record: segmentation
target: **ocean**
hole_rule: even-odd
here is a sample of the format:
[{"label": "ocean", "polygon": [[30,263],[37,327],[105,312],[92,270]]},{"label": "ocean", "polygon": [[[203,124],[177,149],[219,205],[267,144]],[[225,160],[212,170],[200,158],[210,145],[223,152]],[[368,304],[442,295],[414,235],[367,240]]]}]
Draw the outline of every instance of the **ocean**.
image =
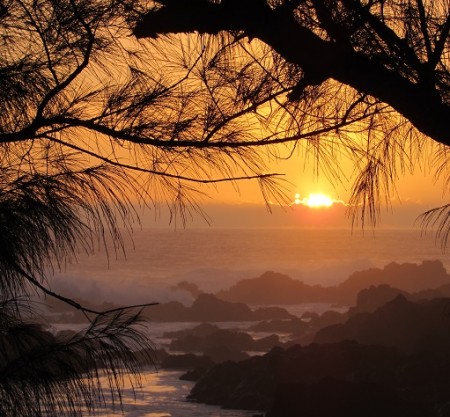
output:
[{"label": "ocean", "polygon": [[125,237],[125,253],[108,248],[109,253],[102,247],[94,254],[79,253],[76,259],[70,259],[63,267],[63,272],[57,272],[52,282],[53,289],[74,295],[99,300],[133,303],[138,302],[163,302],[174,299],[189,303],[189,295],[172,291],[170,287],[183,280],[194,282],[206,293],[228,288],[240,279],[256,277],[269,270],[283,273],[309,284],[333,285],[346,279],[350,273],[372,267],[381,267],[391,262],[403,262],[419,263],[424,260],[440,259],[450,270],[450,257],[443,253],[439,244],[431,234],[422,235],[420,230],[367,230],[364,236],[360,231],[340,230],[265,229],[252,230],[232,229],[189,229],[147,229],[134,231],[132,239]]},{"label": "ocean", "polygon": [[254,415],[255,411],[231,410],[224,410],[217,406],[210,406],[189,402],[185,399],[194,383],[178,380],[182,372],[170,371],[159,371],[149,370],[143,374],[142,385],[134,395],[131,387],[126,387],[123,391],[123,397],[122,408],[117,406],[113,408],[112,403],[106,398],[106,409],[94,414],[99,417],[210,417],[250,417]]},{"label": "ocean", "polygon": [[[440,259],[446,268],[450,271],[450,260],[431,234],[422,235],[420,230],[382,230],[368,231],[363,235],[360,231],[338,230],[272,229],[245,230],[239,229],[145,229],[134,232],[131,239],[125,238],[125,252],[102,248],[94,254],[79,253],[76,259],[69,260],[62,271],[56,273],[51,283],[53,289],[65,295],[99,301],[110,301],[127,304],[176,300],[188,305],[194,300],[189,293],[172,289],[180,281],[194,282],[202,291],[213,292],[228,288],[241,279],[257,277],[267,270],[285,273],[309,284],[334,285],[346,279],[352,272],[373,267],[381,267],[391,262],[406,263],[419,263],[425,260]],[[255,413],[234,410],[222,410],[218,408],[185,401],[193,383],[178,380],[181,372],[148,369],[144,375],[142,388],[135,399],[129,390],[125,391],[123,413],[128,417],[248,417]],[[163,347],[165,342],[161,337],[164,331],[196,325],[183,323],[150,323],[149,330],[157,347]],[[290,311],[302,312],[306,310],[322,312],[330,306],[317,303],[310,305],[289,306]],[[121,415],[109,409],[98,414],[103,417]],[[226,322],[223,326],[234,327]]]}]

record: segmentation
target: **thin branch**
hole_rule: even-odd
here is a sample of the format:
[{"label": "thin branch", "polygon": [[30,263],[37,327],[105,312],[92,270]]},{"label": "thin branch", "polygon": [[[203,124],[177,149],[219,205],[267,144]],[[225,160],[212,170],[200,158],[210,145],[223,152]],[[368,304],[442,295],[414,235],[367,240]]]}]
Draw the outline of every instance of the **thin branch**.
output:
[{"label": "thin branch", "polygon": [[417,56],[393,30],[383,22],[382,22],[373,14],[372,14],[368,8],[362,6],[361,1],[343,0],[343,2],[347,8],[354,11],[356,15],[361,17],[389,47],[393,51],[399,51],[403,57],[408,60],[410,65],[418,71],[421,67],[421,63]]},{"label": "thin branch", "polygon": [[[115,308],[103,311],[99,311],[88,308],[83,306],[77,302],[67,297],[61,295],[52,291],[39,282],[39,281],[29,274],[24,270],[18,264],[14,264],[14,266],[17,270],[26,280],[46,294],[67,304],[84,313],[90,313],[95,315],[100,316],[112,313],[129,309],[138,308],[142,308],[150,306],[158,305],[160,303],[154,302],[148,303]],[[87,315],[86,317],[91,321]]]},{"label": "thin branch", "polygon": [[436,239],[440,239],[441,243],[441,247],[444,252],[447,247],[450,236],[450,204],[447,204],[440,207],[434,208],[423,213],[419,217],[423,229],[426,229],[430,227],[437,227],[436,235]]},{"label": "thin branch", "polygon": [[[161,148],[183,148],[206,149],[228,149],[248,147],[266,146],[281,143],[285,143],[313,136],[324,134],[351,124],[356,123],[368,118],[368,115],[363,115],[349,121],[347,120],[341,121],[332,126],[329,126],[289,137],[268,141],[263,139],[250,141],[224,142],[183,140],[169,141],[147,138],[130,134],[126,132],[95,123],[90,120],[84,120],[62,116],[57,116],[42,120],[43,127],[55,124],[66,125],[66,127],[83,127],[111,137],[142,145],[151,145]],[[4,141],[8,142],[13,140],[14,134],[0,135],[0,142]],[[58,139],[51,139],[57,143]],[[64,129],[62,126],[59,130]]]},{"label": "thin branch", "polygon": [[440,36],[436,43],[434,53],[433,51],[432,57],[429,61],[430,66],[434,69],[437,65],[440,59],[448,39],[450,32],[450,13],[447,17],[442,29]]},{"label": "thin branch", "polygon": [[20,0],[19,3],[26,14],[29,18],[32,25],[36,30],[42,42],[42,46],[43,46],[47,61],[47,65],[50,72],[57,86],[59,84],[59,80],[54,68],[53,67],[52,59],[50,51],[48,45],[41,27],[39,23],[33,16],[26,5]]},{"label": "thin branch", "polygon": [[74,15],[79,21],[86,31],[88,43],[81,62],[74,70],[71,74],[69,74],[65,80],[58,84],[51,90],[47,94],[43,99],[37,109],[35,117],[35,121],[39,126],[39,121],[42,117],[45,109],[49,102],[72,83],[82,72],[88,66],[93,47],[95,41],[95,37],[91,28],[85,21],[79,12],[74,0],[69,0],[74,12]]},{"label": "thin branch", "polygon": [[416,0],[418,8],[419,13],[420,25],[421,30],[425,44],[425,46],[427,53],[428,60],[429,62],[432,58],[433,53],[432,50],[430,38],[428,31],[427,23],[427,19],[424,5],[422,0]]},{"label": "thin branch", "polygon": [[134,171],[146,173],[158,176],[180,180],[197,183],[209,184],[233,181],[238,181],[260,179],[282,176],[285,174],[273,173],[234,177],[229,177],[210,179],[203,179],[190,177],[153,170],[148,169],[115,161],[81,147],[49,136],[47,139],[51,141],[73,149],[103,161],[111,165],[127,169]]}]

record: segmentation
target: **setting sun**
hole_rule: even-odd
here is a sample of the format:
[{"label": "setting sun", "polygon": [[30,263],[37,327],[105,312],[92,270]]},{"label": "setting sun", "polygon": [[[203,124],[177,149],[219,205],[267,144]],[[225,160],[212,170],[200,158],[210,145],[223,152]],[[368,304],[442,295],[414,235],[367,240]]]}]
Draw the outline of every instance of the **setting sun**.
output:
[{"label": "setting sun", "polygon": [[322,208],[331,207],[335,201],[326,195],[321,193],[311,193],[306,197],[300,199],[300,194],[296,194],[294,202],[295,205],[301,204],[307,206],[311,208]]}]

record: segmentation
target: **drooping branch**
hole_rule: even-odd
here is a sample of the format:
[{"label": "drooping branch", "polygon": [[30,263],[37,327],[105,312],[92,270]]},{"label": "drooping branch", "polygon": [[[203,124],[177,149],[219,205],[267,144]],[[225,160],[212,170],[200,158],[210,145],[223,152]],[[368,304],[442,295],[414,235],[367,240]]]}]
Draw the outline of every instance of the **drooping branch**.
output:
[{"label": "drooping branch", "polygon": [[111,309],[101,311],[92,309],[84,306],[78,302],[68,297],[62,295],[51,290],[44,285],[18,265],[14,264],[13,266],[17,272],[21,274],[31,285],[40,290],[46,295],[56,299],[64,303],[69,305],[75,309],[80,311],[84,314],[88,320],[92,322],[92,321],[86,314],[87,312],[96,316],[100,316],[118,312],[127,310],[147,307],[159,304],[155,302],[144,303],[146,304],[128,305],[124,307],[118,307]]},{"label": "drooping branch", "polygon": [[1,322],[0,343],[1,347],[0,370],[0,412],[2,416],[30,416],[52,415],[69,416],[80,415],[106,405],[105,399],[109,393],[115,406],[121,406],[122,392],[125,380],[129,380],[133,391],[140,385],[142,366],[154,364],[154,347],[139,328],[142,324],[142,317],[138,311],[118,311],[99,316],[83,331],[55,335],[36,324],[24,323],[16,314],[16,301],[8,302],[2,301],[0,311]]},{"label": "drooping branch", "polygon": [[[57,143],[65,147],[74,149],[83,154],[91,156],[100,160],[112,166],[123,168],[130,171],[134,171],[176,180],[204,184],[212,184],[230,181],[239,181],[257,179],[263,180],[269,178],[282,176],[284,174],[273,173],[231,177],[215,178],[197,178],[184,176],[180,174],[173,174],[169,172],[158,171],[138,166],[125,163],[109,158],[107,158],[98,153],[93,152],[80,146],[68,143],[52,137],[46,137],[52,142]],[[180,145],[176,147],[195,147],[195,145]],[[192,142],[197,144],[200,142]]]}]

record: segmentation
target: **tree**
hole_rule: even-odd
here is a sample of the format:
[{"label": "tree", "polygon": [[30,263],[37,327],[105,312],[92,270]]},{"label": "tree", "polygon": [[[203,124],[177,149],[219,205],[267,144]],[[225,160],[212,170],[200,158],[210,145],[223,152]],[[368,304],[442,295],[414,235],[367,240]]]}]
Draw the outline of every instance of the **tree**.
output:
[{"label": "tree", "polygon": [[[368,23],[356,28],[358,13],[346,13],[347,2],[334,3],[301,1],[268,4],[256,0],[239,6],[239,2],[166,1],[154,11],[138,0],[0,0],[0,147],[0,324],[1,414],[9,415],[71,414],[101,404],[103,392],[97,383],[101,371],[109,373],[112,393],[120,391],[122,375],[140,370],[140,347],[144,347],[145,359],[151,362],[151,343],[139,329],[141,306],[96,312],[50,290],[49,280],[53,268],[59,268],[65,257],[83,250],[90,252],[111,238],[114,250],[122,250],[121,225],[130,230],[136,217],[136,204],[156,206],[163,200],[183,222],[192,210],[201,210],[198,201],[207,186],[224,181],[258,180],[267,203],[284,199],[278,176],[266,170],[265,159],[303,147],[333,177],[339,177],[339,166],[332,164],[337,153],[345,152],[356,161],[358,174],[354,194],[354,207],[375,221],[377,196],[393,182],[399,170],[423,156],[423,138],[405,119],[390,110],[395,105],[376,93],[324,72],[314,48],[325,47],[339,59],[340,37],[349,32],[348,62],[363,65],[379,55],[377,45],[388,42]],[[434,90],[445,104],[446,65],[448,23],[440,14],[448,10],[426,4],[416,17],[412,5],[407,13],[381,2],[369,2],[362,7],[390,28],[388,37],[401,36],[388,23],[388,14],[401,12],[408,27],[406,44],[412,46],[420,61],[440,54],[432,72],[436,74]],[[32,295],[36,293],[56,297],[85,313],[91,324],[81,334],[56,336],[30,322],[28,310],[33,310]],[[283,50],[283,30],[266,39],[256,29],[274,23],[279,18],[283,29],[296,29],[313,41],[312,59],[297,62]],[[422,79],[409,59],[396,43],[379,57],[380,73],[396,74],[413,84]],[[170,38],[162,42],[132,38],[132,28],[138,37],[162,33],[198,30],[215,36]],[[426,133],[443,144],[440,155],[441,173],[447,175],[446,152],[442,123],[433,122]],[[436,116],[442,115],[436,100],[424,93]],[[412,112],[403,115],[420,129],[426,129],[412,117]],[[323,22],[334,21],[329,34]],[[363,131],[366,140],[354,140]],[[237,7],[249,8],[236,14]],[[211,27],[203,28],[206,17]],[[401,88],[413,88],[404,81]],[[264,44],[249,38],[260,38]]]},{"label": "tree", "polygon": [[[143,365],[152,361],[152,345],[141,326],[141,306],[132,306],[103,311],[95,311],[51,290],[50,277],[53,270],[61,267],[65,258],[82,250],[91,252],[111,239],[114,251],[123,250],[122,225],[129,231],[137,218],[136,204],[155,205],[165,200],[175,216],[185,219],[190,210],[198,210],[197,199],[204,185],[224,181],[250,179],[259,180],[266,197],[273,191],[277,197],[273,174],[264,174],[262,161],[251,148],[210,145],[197,141],[197,133],[206,131],[205,123],[213,123],[214,112],[208,112],[212,99],[207,99],[198,73],[204,54],[182,55],[181,68],[164,73],[165,56],[146,42],[140,43],[131,38],[130,27],[142,13],[138,2],[118,0],[1,0],[0,5],[0,148],[0,415],[72,415],[101,406],[106,398],[100,379],[105,374],[111,396],[119,403],[123,378],[132,373],[138,378]],[[55,335],[34,322],[34,294],[60,299],[84,313],[90,325],[80,333]]]},{"label": "tree", "polygon": [[[282,117],[289,128],[288,134],[278,136],[278,142],[310,139],[311,123],[325,130],[320,136],[313,136],[322,148],[330,147],[330,140],[351,152],[359,171],[353,190],[353,205],[361,204],[362,222],[366,212],[374,222],[377,212],[375,204],[381,188],[387,196],[389,187],[396,179],[398,169],[424,159],[424,138],[429,137],[441,146],[435,147],[433,156],[437,174],[444,176],[447,188],[449,175],[447,156],[450,143],[449,49],[450,13],[448,1],[406,0],[251,0],[243,2],[232,0],[215,1],[209,0],[158,0],[136,25],[134,32],[138,38],[156,38],[160,35],[194,32],[215,37],[227,49],[240,47],[240,53],[245,54],[250,45],[259,41],[271,51],[272,59],[262,59],[263,55],[252,55],[266,71],[266,76],[239,97],[241,101],[271,99],[274,84],[284,87],[284,103],[276,103],[285,110]],[[438,233],[446,244],[450,227],[450,204],[424,214],[424,224],[438,223]],[[237,61],[229,55],[220,62],[222,73],[235,74]],[[361,147],[355,136],[364,137],[364,143]],[[333,155],[326,162],[333,163]],[[349,138],[349,129],[355,135]]]},{"label": "tree", "polygon": [[[189,184],[216,181],[187,176],[198,171],[206,174],[207,165],[195,167],[195,160],[213,158],[212,152],[188,150],[171,144],[190,122],[180,107],[178,96],[183,78],[163,80],[162,75],[152,68],[152,56],[143,56],[147,49],[128,40],[124,17],[132,18],[137,9],[132,2],[112,1],[47,0],[37,1],[8,0],[0,2],[0,34],[1,44],[0,75],[0,329],[0,414],[5,416],[72,415],[101,406],[105,400],[105,388],[119,403],[122,380],[131,372],[138,380],[143,364],[153,361],[152,345],[141,326],[140,305],[104,311],[88,309],[67,297],[51,292],[49,280],[52,270],[59,267],[64,258],[80,250],[91,251],[111,237],[116,251],[123,248],[120,226],[132,227],[136,203],[149,204],[162,193],[171,204],[176,215],[189,206],[194,190]],[[34,323],[34,294],[56,297],[84,313],[91,324],[83,332],[55,335]],[[144,135],[152,138],[147,148],[139,141]],[[254,177],[270,183],[271,178],[254,173]],[[229,155],[229,163],[235,163],[242,155]],[[228,162],[224,161],[221,169],[230,176]],[[110,384],[105,387],[99,383],[103,374]],[[256,162],[249,170],[259,169]]]}]

